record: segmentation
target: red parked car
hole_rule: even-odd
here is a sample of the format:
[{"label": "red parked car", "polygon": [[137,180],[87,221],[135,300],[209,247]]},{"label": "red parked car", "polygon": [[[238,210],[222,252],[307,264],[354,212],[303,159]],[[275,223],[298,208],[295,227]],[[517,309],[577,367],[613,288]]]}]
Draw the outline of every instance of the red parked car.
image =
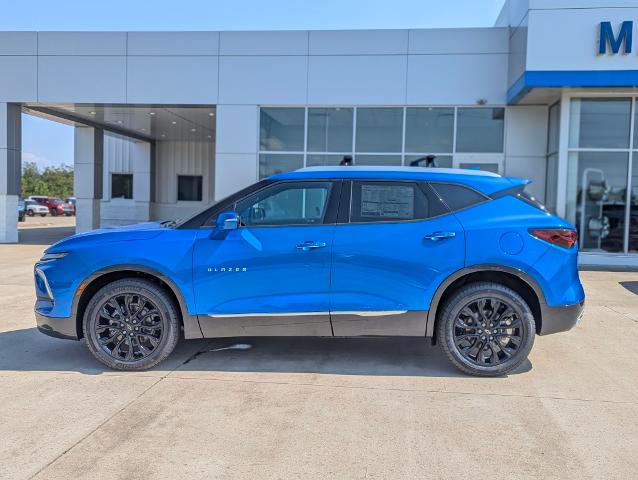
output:
[{"label": "red parked car", "polygon": [[50,197],[43,203],[48,207],[50,211],[52,216],[61,215],[71,216],[74,213],[74,209],[72,205],[63,201],[60,198]]}]

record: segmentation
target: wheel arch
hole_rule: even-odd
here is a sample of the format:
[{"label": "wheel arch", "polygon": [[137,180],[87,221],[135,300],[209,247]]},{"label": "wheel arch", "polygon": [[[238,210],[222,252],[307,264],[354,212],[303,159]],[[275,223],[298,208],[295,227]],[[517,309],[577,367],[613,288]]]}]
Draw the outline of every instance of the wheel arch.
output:
[{"label": "wheel arch", "polygon": [[102,287],[116,280],[127,278],[144,278],[152,281],[165,290],[175,301],[180,315],[180,322],[183,326],[185,339],[203,337],[196,314],[190,315],[184,298],[178,286],[166,275],[152,268],[142,265],[126,264],[113,266],[98,270],[82,281],[75,293],[72,310],[76,323],[77,339],[83,338],[83,329],[82,324],[85,310],[93,295]]},{"label": "wheel arch", "polygon": [[458,270],[445,279],[437,289],[432,299],[427,317],[426,330],[426,336],[432,338],[434,343],[436,338],[435,334],[440,309],[447,298],[464,285],[478,281],[491,281],[503,284],[511,288],[523,297],[533,311],[536,327],[536,334],[541,332],[543,316],[542,314],[546,304],[543,292],[538,283],[527,273],[514,268],[498,265],[477,265]]}]

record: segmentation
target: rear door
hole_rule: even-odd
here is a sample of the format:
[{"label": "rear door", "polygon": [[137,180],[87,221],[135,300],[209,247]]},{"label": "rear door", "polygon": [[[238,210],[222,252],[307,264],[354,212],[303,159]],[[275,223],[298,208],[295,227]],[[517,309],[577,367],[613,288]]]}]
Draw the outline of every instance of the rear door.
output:
[{"label": "rear door", "polygon": [[439,283],[449,275],[464,266],[464,233],[461,225],[426,182],[358,180],[344,184],[339,219],[335,231],[330,302],[331,320],[335,336],[366,335],[398,335],[425,336],[427,311],[432,297]]}]

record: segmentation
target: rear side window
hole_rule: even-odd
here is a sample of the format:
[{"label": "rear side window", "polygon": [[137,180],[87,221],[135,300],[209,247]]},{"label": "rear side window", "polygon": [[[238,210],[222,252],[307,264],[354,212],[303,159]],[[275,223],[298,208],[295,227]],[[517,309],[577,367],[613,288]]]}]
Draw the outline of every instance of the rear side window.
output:
[{"label": "rear side window", "polygon": [[460,210],[477,204],[486,201],[488,198],[476,191],[467,187],[457,184],[429,183],[452,211]]},{"label": "rear side window", "polygon": [[350,219],[351,223],[390,222],[397,221],[407,221],[425,219],[448,212],[445,208],[426,186],[413,182],[367,181],[354,181],[352,189],[351,212]]}]

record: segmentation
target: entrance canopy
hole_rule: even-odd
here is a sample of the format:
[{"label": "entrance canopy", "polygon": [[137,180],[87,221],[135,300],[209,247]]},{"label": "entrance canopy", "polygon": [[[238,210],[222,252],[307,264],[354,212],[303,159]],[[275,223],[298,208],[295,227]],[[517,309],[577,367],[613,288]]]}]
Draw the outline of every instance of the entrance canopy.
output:
[{"label": "entrance canopy", "polygon": [[86,104],[57,104],[33,103],[23,105],[24,112],[52,120],[65,122],[77,126],[85,125],[96,128],[101,128],[108,132],[143,141],[177,141],[210,142],[215,138],[215,106],[159,105]]}]

